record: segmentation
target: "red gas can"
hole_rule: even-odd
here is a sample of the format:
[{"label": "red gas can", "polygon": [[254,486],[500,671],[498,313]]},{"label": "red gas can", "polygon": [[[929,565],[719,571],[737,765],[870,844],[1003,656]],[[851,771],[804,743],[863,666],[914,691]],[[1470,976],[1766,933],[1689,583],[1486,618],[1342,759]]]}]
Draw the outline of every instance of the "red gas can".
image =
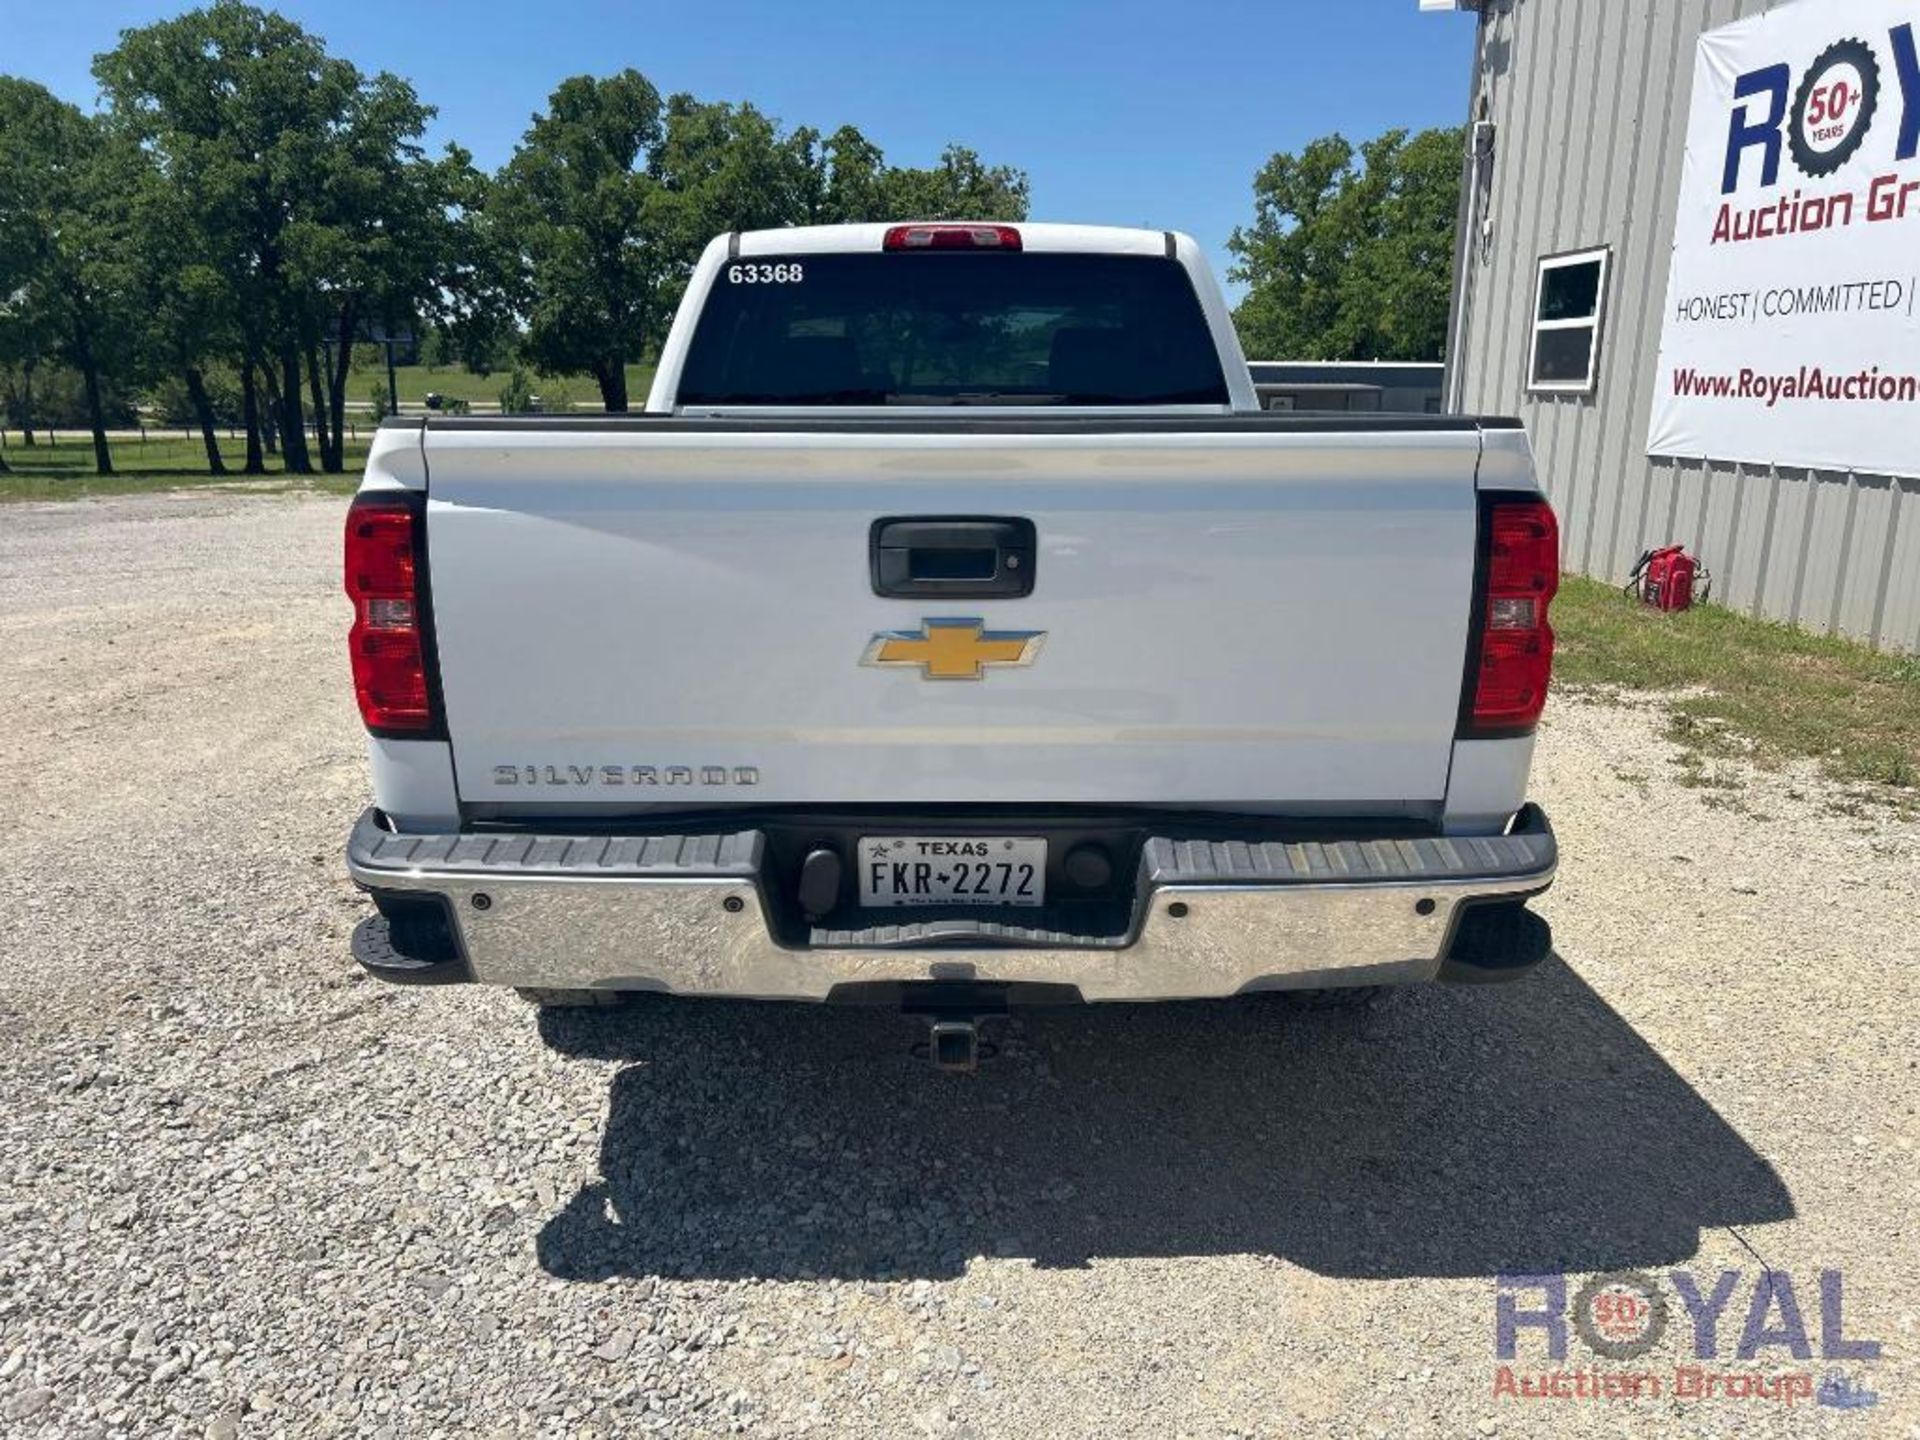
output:
[{"label": "red gas can", "polygon": [[1627,589],[1648,605],[1663,611],[1687,610],[1697,599],[1705,600],[1710,586],[1710,575],[1682,546],[1673,545],[1646,552],[1633,569]]}]

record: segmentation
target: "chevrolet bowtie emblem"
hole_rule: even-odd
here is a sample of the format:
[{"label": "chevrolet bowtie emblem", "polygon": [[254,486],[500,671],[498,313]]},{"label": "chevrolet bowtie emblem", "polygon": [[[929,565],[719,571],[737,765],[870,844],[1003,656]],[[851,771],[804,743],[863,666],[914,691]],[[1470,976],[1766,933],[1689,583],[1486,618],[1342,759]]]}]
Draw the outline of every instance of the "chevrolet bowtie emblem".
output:
[{"label": "chevrolet bowtie emblem", "polygon": [[919,631],[890,631],[875,633],[860,663],[875,667],[919,666],[925,680],[981,680],[986,666],[1031,666],[1044,641],[1045,631],[988,631],[978,618],[929,618]]}]

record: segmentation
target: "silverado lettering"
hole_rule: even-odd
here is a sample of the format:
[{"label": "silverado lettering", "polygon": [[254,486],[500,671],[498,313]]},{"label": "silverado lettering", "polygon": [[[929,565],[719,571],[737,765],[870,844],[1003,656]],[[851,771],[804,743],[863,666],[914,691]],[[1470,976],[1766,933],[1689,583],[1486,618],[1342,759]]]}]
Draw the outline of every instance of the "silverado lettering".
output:
[{"label": "silverado lettering", "polygon": [[663,784],[683,785],[697,783],[707,786],[750,786],[759,784],[759,770],[749,766],[690,766],[599,765],[500,765],[492,766],[492,782],[498,786],[655,786]]}]

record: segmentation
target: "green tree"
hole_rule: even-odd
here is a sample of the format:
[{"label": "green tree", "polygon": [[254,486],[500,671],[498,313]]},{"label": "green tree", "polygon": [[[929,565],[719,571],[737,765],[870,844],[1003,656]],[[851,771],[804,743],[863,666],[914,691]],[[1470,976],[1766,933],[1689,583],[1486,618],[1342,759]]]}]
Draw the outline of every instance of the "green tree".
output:
[{"label": "green tree", "polygon": [[486,230],[505,258],[509,286],[526,319],[526,355],[543,373],[587,372],[594,377],[608,411],[628,409],[625,363],[642,355],[659,319],[666,255],[659,233],[663,213],[659,182],[648,172],[647,161],[664,136],[659,92],[638,72],[630,69],[604,79],[581,75],[565,80],[551,95],[546,113],[537,115],[485,202]]},{"label": "green tree", "polygon": [[662,141],[651,156],[650,170],[658,186],[652,209],[670,278],[685,279],[712,236],[731,231],[793,224],[805,215],[813,177],[815,136],[805,129],[783,137],[776,122],[750,104],[710,103],[677,93],[664,104]]},{"label": "green tree", "polygon": [[495,189],[494,178],[472,167],[464,152],[455,153],[442,162],[441,179],[446,186],[449,209],[439,233],[444,248],[433,288],[420,301],[421,312],[430,318],[433,335],[439,337],[443,364],[456,360],[477,376],[487,377],[509,359],[521,340],[513,285],[520,263],[488,208]]},{"label": "green tree", "polygon": [[529,378],[521,367],[515,365],[510,372],[507,385],[497,394],[502,414],[524,414],[531,410],[532,390]]},{"label": "green tree", "polygon": [[433,112],[405,81],[384,72],[370,77],[326,50],[322,41],[285,17],[230,0],[129,32],[93,66],[114,128],[142,146],[167,182],[189,197],[193,251],[229,286],[249,424],[249,468],[259,464],[256,384],[273,408],[288,470],[311,471],[304,426],[309,402],[323,467],[341,469],[346,390],[356,336],[373,324],[400,328],[438,298],[444,273],[455,266],[459,208],[473,177],[469,159],[454,146],[438,161],[428,159],[417,142]]},{"label": "green tree", "polygon": [[21,332],[7,347],[26,350],[45,342],[82,377],[98,473],[112,474],[104,395],[108,374],[125,362],[130,279],[127,196],[138,160],[136,152],[113,144],[98,124],[36,83],[0,76],[0,237],[0,296],[6,305],[0,323]]},{"label": "green tree", "polygon": [[[59,342],[51,324],[55,317],[44,307],[33,305],[37,227],[32,224],[32,211],[8,197],[14,183],[24,172],[10,168],[0,176],[0,424],[10,423],[21,430],[26,445],[35,444],[35,429],[39,422],[35,388],[38,374]],[[0,154],[7,149],[7,141],[0,137]],[[4,454],[0,454],[0,468],[5,466]]]},{"label": "green tree", "polygon": [[146,146],[168,181],[192,198],[196,246],[233,290],[249,434],[248,470],[260,468],[258,394],[265,391],[289,471],[311,472],[301,401],[298,307],[291,292],[290,254],[298,240],[293,231],[311,213],[327,114],[336,108],[348,81],[315,39],[283,17],[242,5],[222,3],[124,33],[117,48],[97,57],[93,67],[114,124]]},{"label": "green tree", "polygon": [[431,373],[438,369],[455,363],[458,358],[457,346],[449,329],[445,324],[429,322],[423,328],[419,336],[418,345],[419,361]]},{"label": "green tree", "polygon": [[887,170],[882,150],[854,127],[847,124],[821,140],[802,130],[808,149],[808,177],[803,191],[804,223],[815,224],[869,222],[892,218],[882,187]]},{"label": "green tree", "polygon": [[452,147],[443,161],[429,160],[417,141],[434,111],[420,102],[410,84],[386,73],[365,78],[349,65],[331,117],[332,141],[320,150],[306,209],[289,231],[288,298],[325,469],[335,473],[343,467],[344,414],[353,349],[363,328],[385,335],[402,335],[433,296],[437,280],[451,264],[451,213],[461,174],[472,167],[464,152]]},{"label": "green tree", "polygon": [[190,197],[168,181],[156,165],[148,164],[136,171],[128,197],[134,220],[131,232],[132,286],[143,301],[134,322],[142,380],[167,387],[177,380],[188,412],[201,433],[210,473],[227,473],[216,433],[218,419],[207,377],[210,368],[237,347],[236,291],[209,251]]},{"label": "green tree", "polygon": [[971,149],[949,146],[938,165],[923,170],[888,166],[880,149],[849,125],[824,138],[806,126],[783,135],[777,123],[750,105],[699,102],[689,95],[674,95],[665,103],[663,139],[651,158],[650,171],[660,187],[649,210],[662,250],[664,308],[675,306],[705,245],[718,233],[793,225],[917,219],[1022,220],[1027,209],[1027,179],[1019,170],[986,166]]},{"label": "green tree", "polygon": [[879,220],[976,220],[1015,221],[1026,219],[1030,189],[1025,173],[1009,167],[985,165],[973,150],[957,145],[947,147],[937,165],[927,168],[886,168],[879,177],[879,214],[857,218]]},{"label": "green tree", "polygon": [[[21,430],[24,443],[29,446],[36,444],[35,429],[39,423],[35,392],[36,377],[42,362],[41,351],[33,331],[24,324],[24,311],[7,297],[0,297],[0,428],[10,425]],[[4,452],[0,449],[0,473],[7,469]]]},{"label": "green tree", "polygon": [[807,171],[799,185],[800,206],[786,223],[851,223],[917,220],[1024,220],[1028,212],[1029,183],[1024,172],[1005,166],[988,166],[969,148],[949,145],[937,166],[923,168],[888,166],[882,150],[853,126],[844,126],[823,140],[809,130],[797,130],[789,143],[801,152]]},{"label": "green tree", "polygon": [[1027,211],[1027,177],[1013,169],[987,166],[970,150],[951,146],[935,168],[903,169],[887,166],[881,151],[850,125],[825,137],[805,127],[788,132],[753,105],[703,101],[682,93],[663,99],[646,77],[631,69],[610,77],[574,76],[557,87],[481,205],[478,249],[496,254],[513,306],[525,320],[524,356],[541,374],[590,373],[609,411],[628,408],[624,366],[645,356],[658,340],[704,247],[717,233],[797,224],[940,218],[1021,219]]},{"label": "green tree", "polygon": [[1313,140],[1298,154],[1276,153],[1254,178],[1255,216],[1252,226],[1236,229],[1227,245],[1236,259],[1230,277],[1250,287],[1234,314],[1246,353],[1258,357],[1339,360],[1439,360],[1444,350],[1463,137],[1458,129],[1419,132],[1395,130],[1355,148],[1338,134]]}]

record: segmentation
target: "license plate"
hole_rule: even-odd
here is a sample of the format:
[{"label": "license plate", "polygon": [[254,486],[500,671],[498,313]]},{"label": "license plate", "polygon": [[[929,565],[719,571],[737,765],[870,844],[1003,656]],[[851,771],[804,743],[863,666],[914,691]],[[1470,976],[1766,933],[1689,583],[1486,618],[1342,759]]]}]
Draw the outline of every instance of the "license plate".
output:
[{"label": "license plate", "polygon": [[1047,840],[1043,838],[882,836],[861,838],[858,848],[860,901],[863,906],[884,907],[940,905],[1036,906],[1043,905]]}]

